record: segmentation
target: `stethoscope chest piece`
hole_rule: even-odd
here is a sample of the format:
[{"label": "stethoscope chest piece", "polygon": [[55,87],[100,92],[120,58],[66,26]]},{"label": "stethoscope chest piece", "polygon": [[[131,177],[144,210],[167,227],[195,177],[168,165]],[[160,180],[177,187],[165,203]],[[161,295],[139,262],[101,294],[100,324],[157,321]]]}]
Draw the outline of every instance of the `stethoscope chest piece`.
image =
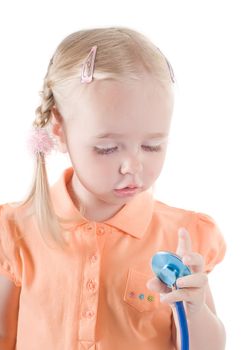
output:
[{"label": "stethoscope chest piece", "polygon": [[162,252],[157,252],[152,258],[151,262],[151,266],[153,271],[158,278],[169,287],[171,288],[176,285],[175,284],[177,279],[191,274],[191,272],[189,268],[182,261],[180,257],[173,253],[161,251]]},{"label": "stethoscope chest piece", "polygon": [[[189,267],[184,264],[179,256],[173,253],[161,251],[152,256],[151,263],[151,267],[155,275],[164,283],[170,288],[175,287],[177,290],[176,281],[177,279],[191,274]],[[177,301],[179,302],[175,302],[176,309],[178,317],[178,321],[180,326],[181,344],[180,350],[189,350],[189,337],[188,328],[184,306],[182,301]]]}]

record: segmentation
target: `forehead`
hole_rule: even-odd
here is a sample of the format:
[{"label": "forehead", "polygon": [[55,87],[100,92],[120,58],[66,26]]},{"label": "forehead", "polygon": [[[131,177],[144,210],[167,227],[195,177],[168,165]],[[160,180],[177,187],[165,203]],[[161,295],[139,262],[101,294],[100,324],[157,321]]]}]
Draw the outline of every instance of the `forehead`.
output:
[{"label": "forehead", "polygon": [[151,133],[163,131],[164,127],[168,126],[171,117],[173,102],[173,95],[171,90],[163,87],[160,83],[149,77],[145,77],[140,81],[134,81],[126,83],[108,80],[95,81],[76,92],[71,104],[68,108],[68,112],[71,116],[72,123],[78,123],[86,132],[90,136],[103,133],[116,133],[125,134],[143,132]]}]

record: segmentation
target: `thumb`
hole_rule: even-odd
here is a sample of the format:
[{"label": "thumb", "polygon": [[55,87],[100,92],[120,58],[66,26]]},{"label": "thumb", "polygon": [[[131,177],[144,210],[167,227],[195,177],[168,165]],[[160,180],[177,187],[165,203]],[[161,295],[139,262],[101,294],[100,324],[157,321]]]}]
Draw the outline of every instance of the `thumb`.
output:
[{"label": "thumb", "polygon": [[156,278],[149,279],[146,284],[146,287],[151,290],[155,292],[162,293],[166,293],[171,291],[171,289],[165,284],[157,278],[155,277]]}]

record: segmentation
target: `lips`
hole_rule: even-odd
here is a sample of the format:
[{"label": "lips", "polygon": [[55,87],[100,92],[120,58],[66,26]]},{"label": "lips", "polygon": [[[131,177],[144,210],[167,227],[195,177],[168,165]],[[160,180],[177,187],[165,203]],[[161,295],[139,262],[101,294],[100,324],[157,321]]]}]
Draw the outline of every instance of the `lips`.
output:
[{"label": "lips", "polygon": [[115,189],[114,192],[120,197],[132,196],[137,193],[139,192],[140,188],[141,187],[135,187],[129,188],[131,187],[127,187],[125,188],[119,189]]},{"label": "lips", "polygon": [[134,189],[140,187],[140,186],[132,184],[125,187],[119,188],[116,189],[119,190],[130,189]]}]

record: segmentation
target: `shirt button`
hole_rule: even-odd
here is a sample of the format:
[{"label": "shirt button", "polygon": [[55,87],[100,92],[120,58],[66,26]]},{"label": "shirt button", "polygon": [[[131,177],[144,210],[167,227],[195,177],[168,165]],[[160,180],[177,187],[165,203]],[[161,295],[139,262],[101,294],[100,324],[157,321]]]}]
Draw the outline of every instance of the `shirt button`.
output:
[{"label": "shirt button", "polygon": [[97,288],[97,284],[94,280],[90,279],[90,281],[89,279],[86,286],[88,290],[94,292]]},{"label": "shirt button", "polygon": [[105,233],[105,229],[103,227],[99,227],[97,231],[97,235],[103,235]]},{"label": "shirt button", "polygon": [[86,229],[89,231],[91,231],[93,229],[92,225],[88,224],[90,225],[87,225]]},{"label": "shirt button", "polygon": [[75,229],[75,231],[76,233],[81,234],[82,230],[83,229],[79,226],[78,225]]},{"label": "shirt button", "polygon": [[83,312],[82,315],[84,318],[90,318],[88,319],[94,318],[92,317],[96,314],[91,310],[87,310]]},{"label": "shirt button", "polygon": [[98,257],[96,254],[92,256],[91,255],[90,260],[91,264],[93,264],[97,262],[98,258]]},{"label": "shirt button", "polygon": [[9,265],[5,260],[3,263],[3,268],[8,271],[10,271],[11,270]]}]

